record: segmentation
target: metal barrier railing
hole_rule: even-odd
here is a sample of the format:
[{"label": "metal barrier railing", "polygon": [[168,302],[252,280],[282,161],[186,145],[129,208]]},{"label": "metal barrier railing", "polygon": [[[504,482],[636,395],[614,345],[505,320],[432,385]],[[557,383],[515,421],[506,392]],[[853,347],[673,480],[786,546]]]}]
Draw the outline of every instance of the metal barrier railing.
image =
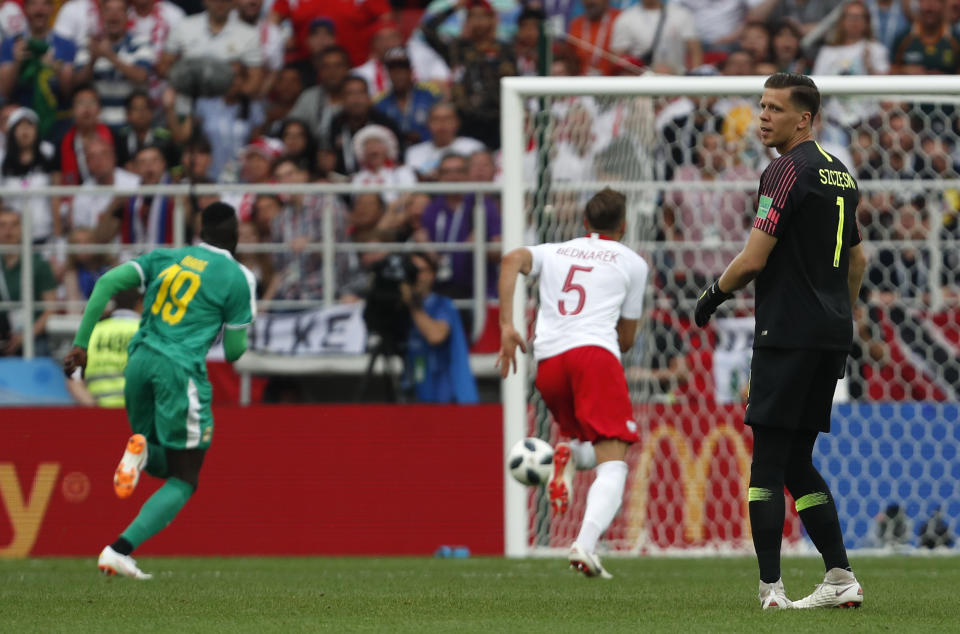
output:
[{"label": "metal barrier railing", "polygon": [[[323,213],[321,240],[305,245],[304,252],[323,254],[323,297],[303,300],[275,300],[265,304],[264,308],[291,309],[333,305],[336,299],[336,254],[387,251],[410,252],[428,250],[447,252],[473,251],[473,298],[454,302],[459,307],[470,307],[474,314],[472,337],[478,337],[485,327],[487,274],[486,260],[489,253],[499,250],[499,243],[486,241],[486,216],[482,194],[498,195],[502,189],[496,183],[479,183],[421,183],[414,186],[379,185],[357,185],[346,183],[278,184],[213,184],[143,185],[134,190],[103,186],[52,186],[26,190],[18,188],[0,188],[0,198],[74,196],[78,194],[103,194],[127,197],[138,195],[154,195],[178,197],[232,193],[277,194],[295,195],[300,194],[425,193],[476,194],[473,215],[473,240],[468,243],[440,242],[403,242],[348,243],[336,241],[333,214]],[[186,221],[184,204],[176,204],[174,208],[174,228],[173,245],[159,244],[34,245],[33,240],[32,213],[21,214],[21,242],[19,246],[0,244],[0,256],[15,252],[21,254],[21,301],[0,301],[0,309],[21,309],[23,317],[23,358],[34,358],[34,333],[28,325],[33,323],[32,315],[36,309],[64,310],[77,303],[63,300],[49,302],[37,301],[33,286],[33,252],[53,251],[65,255],[76,253],[137,254],[161,247],[184,246]],[[276,253],[289,251],[289,245],[278,243],[239,245],[238,253]]]}]

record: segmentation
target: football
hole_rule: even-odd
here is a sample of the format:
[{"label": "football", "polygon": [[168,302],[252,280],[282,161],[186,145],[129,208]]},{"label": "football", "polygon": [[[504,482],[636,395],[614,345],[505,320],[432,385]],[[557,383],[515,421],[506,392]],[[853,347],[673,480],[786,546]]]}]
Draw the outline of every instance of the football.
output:
[{"label": "football", "polygon": [[553,448],[546,442],[536,437],[528,437],[515,444],[508,455],[508,467],[512,476],[519,482],[525,485],[534,486],[542,485],[550,478],[553,461]]}]

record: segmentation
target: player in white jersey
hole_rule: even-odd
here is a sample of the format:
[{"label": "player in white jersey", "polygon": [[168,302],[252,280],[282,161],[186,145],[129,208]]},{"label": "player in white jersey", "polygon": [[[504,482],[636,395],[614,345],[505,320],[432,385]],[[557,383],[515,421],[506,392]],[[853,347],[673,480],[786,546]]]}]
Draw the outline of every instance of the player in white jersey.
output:
[{"label": "player in white jersey", "polygon": [[619,242],[625,232],[625,196],[607,187],[586,203],[584,224],[589,236],[564,242],[516,249],[503,256],[499,281],[501,346],[497,361],[503,378],[516,366],[516,347],[526,352],[525,340],[513,325],[513,298],[518,274],[537,276],[540,301],[534,343],[534,357],[538,363],[536,386],[564,435],[589,444],[559,443],[554,451],[554,472],[547,489],[555,513],[565,513],[570,502],[573,468],[591,468],[596,464],[596,477],[589,490],[583,523],[569,554],[570,564],[588,576],[610,578],[595,551],[600,536],[608,528],[620,508],[628,470],[624,457],[630,444],[638,440],[637,427],[619,354],[632,348],[643,309],[643,300],[649,267],[639,255]]}]

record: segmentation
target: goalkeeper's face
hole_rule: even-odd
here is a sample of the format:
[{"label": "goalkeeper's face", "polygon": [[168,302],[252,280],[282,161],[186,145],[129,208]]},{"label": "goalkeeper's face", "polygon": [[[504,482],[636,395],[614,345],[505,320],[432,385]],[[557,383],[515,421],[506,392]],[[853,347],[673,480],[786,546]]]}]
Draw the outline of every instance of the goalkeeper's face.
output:
[{"label": "goalkeeper's face", "polygon": [[778,148],[784,146],[800,132],[804,126],[809,127],[809,113],[799,110],[790,98],[791,92],[789,88],[766,88],[760,101],[759,132],[760,140],[765,146]]}]

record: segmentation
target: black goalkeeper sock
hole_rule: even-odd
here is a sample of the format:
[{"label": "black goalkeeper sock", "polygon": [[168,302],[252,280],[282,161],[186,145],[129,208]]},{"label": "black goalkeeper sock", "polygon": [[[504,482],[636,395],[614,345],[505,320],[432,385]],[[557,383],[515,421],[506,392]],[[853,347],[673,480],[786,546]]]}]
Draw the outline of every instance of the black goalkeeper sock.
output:
[{"label": "black goalkeeper sock", "polygon": [[118,553],[122,555],[129,555],[133,552],[134,548],[132,544],[126,539],[120,536],[111,546],[111,548]]},{"label": "black goalkeeper sock", "polygon": [[818,491],[804,495],[796,500],[796,509],[805,529],[811,540],[821,554],[827,571],[833,568],[850,569],[835,505],[832,497],[828,491]]},{"label": "black goalkeeper sock", "polygon": [[749,512],[753,541],[758,561],[761,582],[773,583],[781,578],[780,561],[782,533],[783,534],[785,505],[782,485],[776,489],[752,486],[748,490]]}]

